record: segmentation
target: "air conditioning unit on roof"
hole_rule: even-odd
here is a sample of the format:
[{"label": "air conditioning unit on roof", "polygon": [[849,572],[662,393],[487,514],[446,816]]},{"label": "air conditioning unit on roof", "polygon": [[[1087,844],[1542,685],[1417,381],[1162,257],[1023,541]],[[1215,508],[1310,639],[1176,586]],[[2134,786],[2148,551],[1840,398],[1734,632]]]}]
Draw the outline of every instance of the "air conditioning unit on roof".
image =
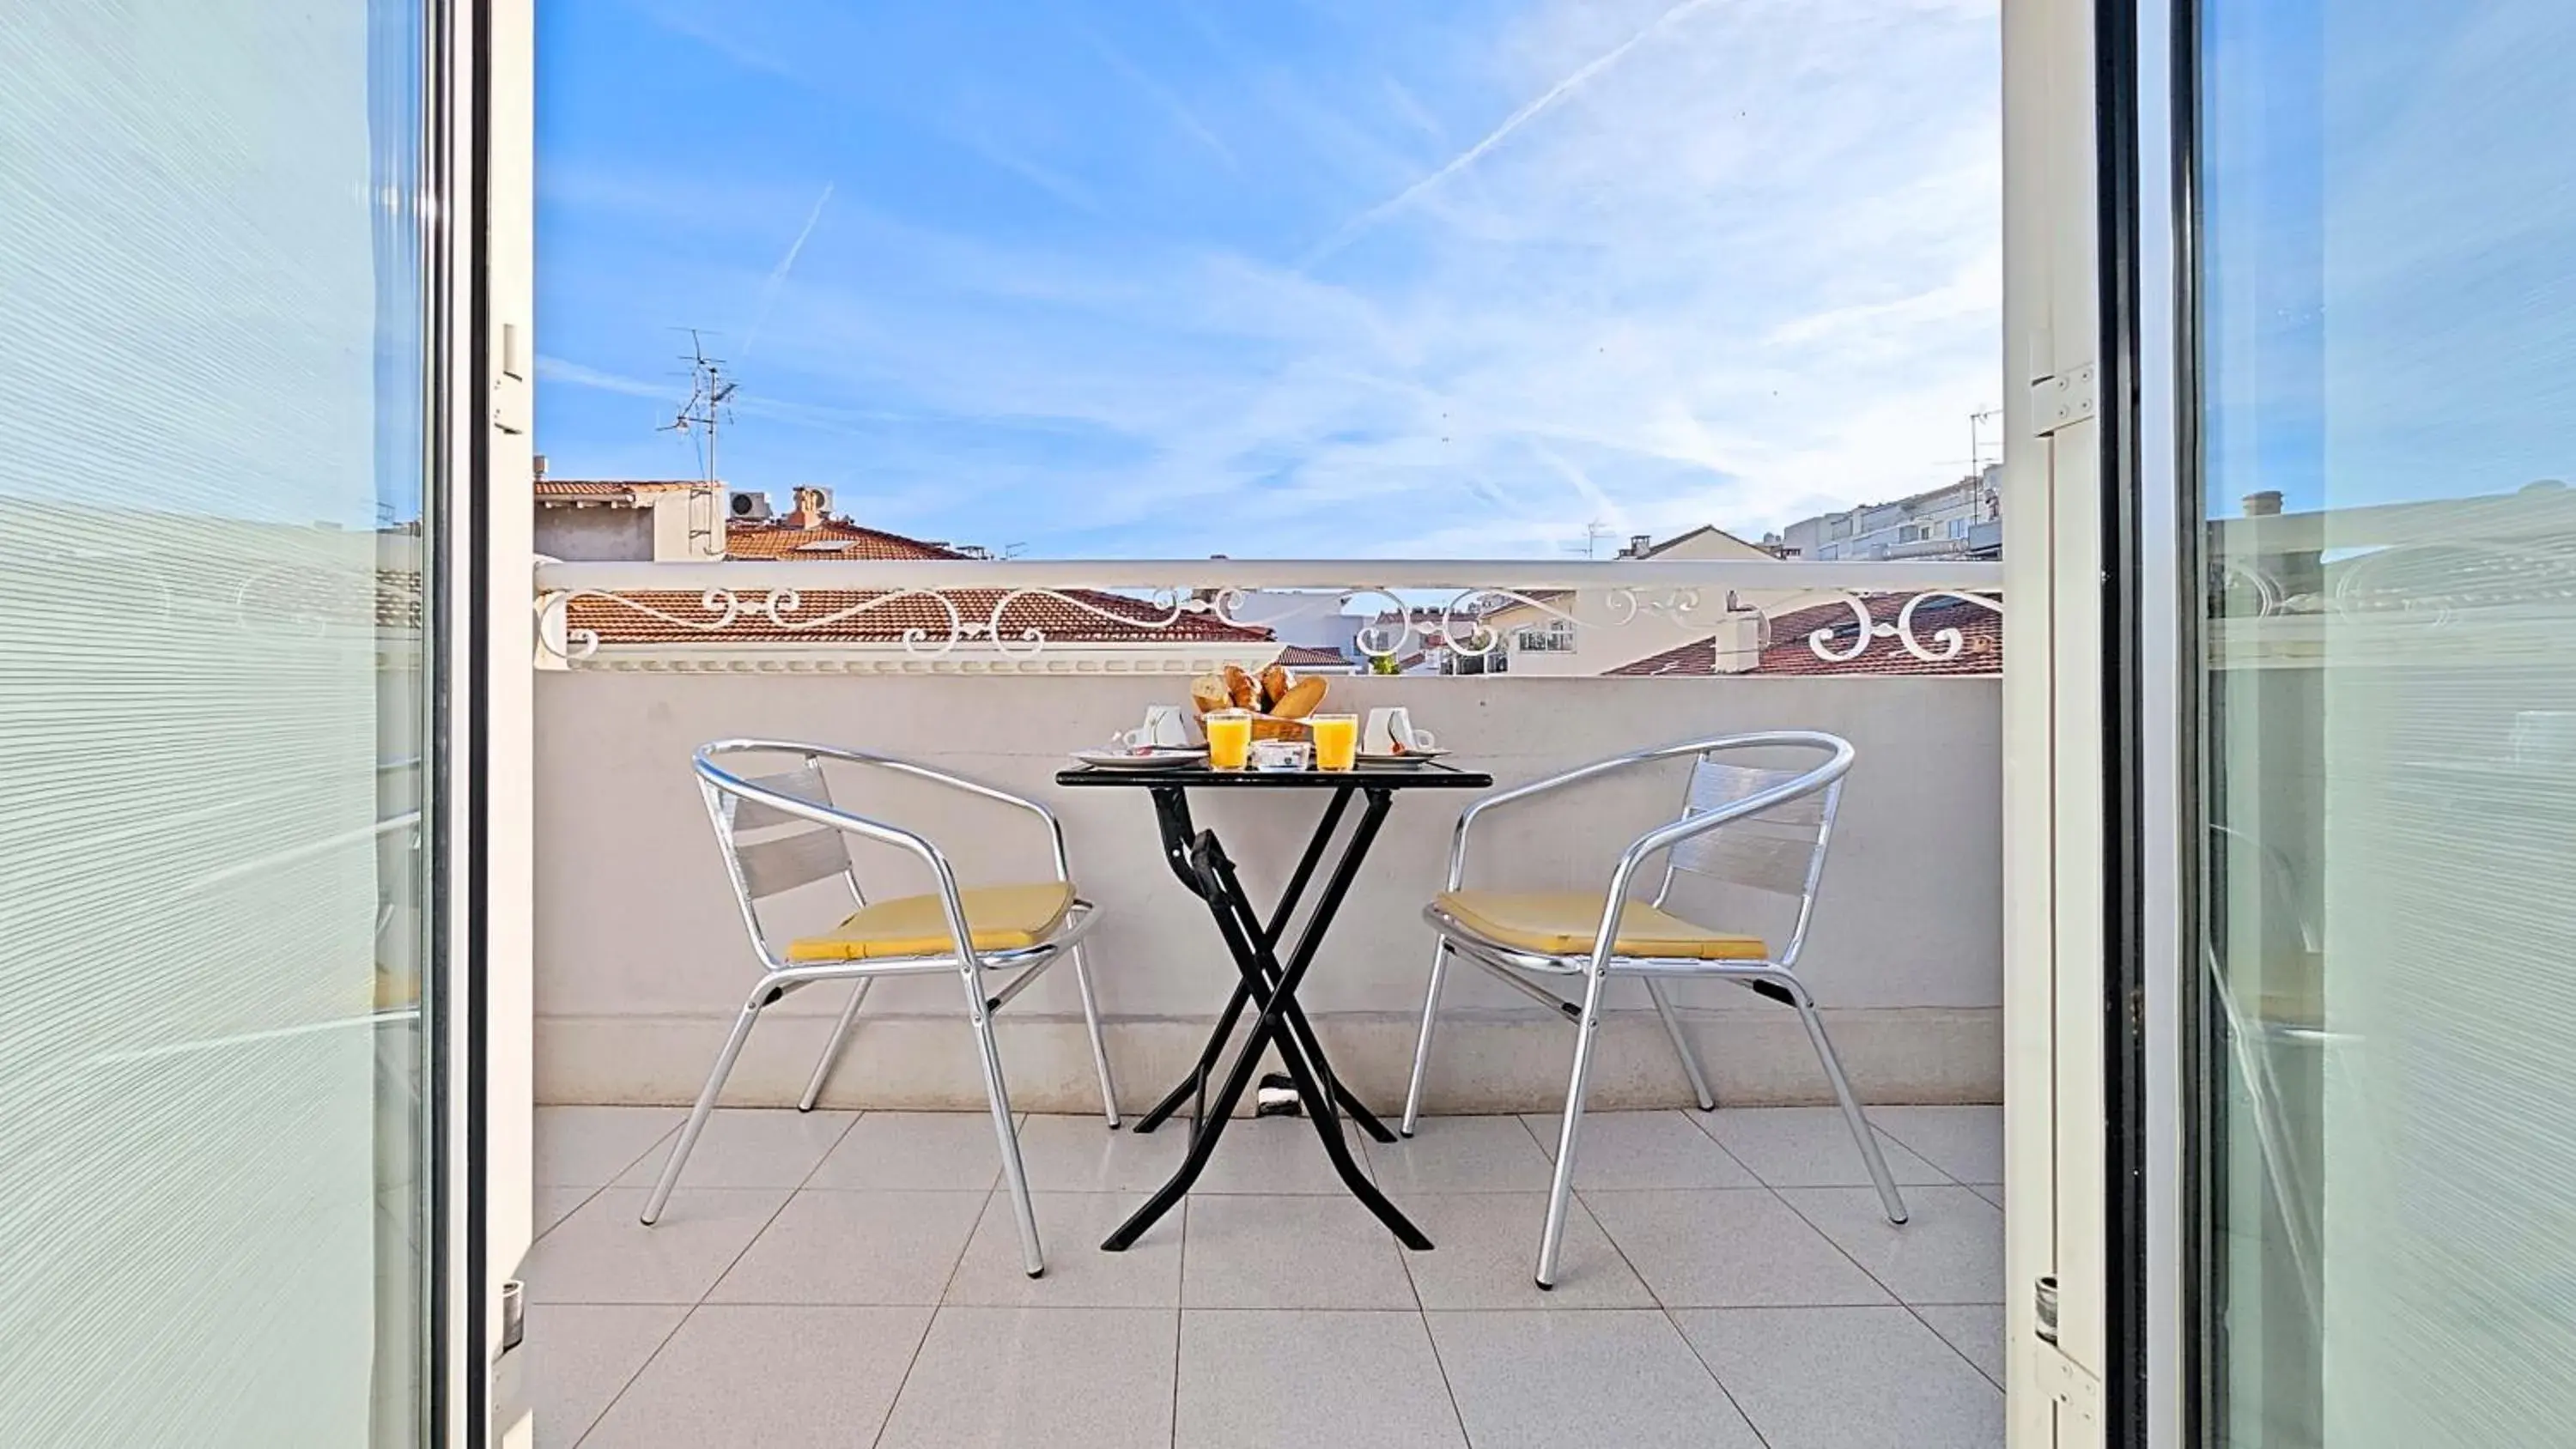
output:
[{"label": "air conditioning unit on roof", "polygon": [[728,515],[731,520],[746,522],[769,521],[773,515],[770,501],[766,493],[746,490],[731,490],[728,500]]}]

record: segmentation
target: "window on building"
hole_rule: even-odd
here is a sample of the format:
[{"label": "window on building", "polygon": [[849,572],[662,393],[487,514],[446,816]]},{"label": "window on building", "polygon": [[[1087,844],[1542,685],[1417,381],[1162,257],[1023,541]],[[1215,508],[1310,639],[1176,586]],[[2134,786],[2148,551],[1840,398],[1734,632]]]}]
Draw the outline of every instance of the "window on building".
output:
[{"label": "window on building", "polygon": [[1513,643],[1514,651],[1529,653],[1569,653],[1574,651],[1574,624],[1569,620],[1552,620],[1544,624],[1528,627],[1515,632]]}]

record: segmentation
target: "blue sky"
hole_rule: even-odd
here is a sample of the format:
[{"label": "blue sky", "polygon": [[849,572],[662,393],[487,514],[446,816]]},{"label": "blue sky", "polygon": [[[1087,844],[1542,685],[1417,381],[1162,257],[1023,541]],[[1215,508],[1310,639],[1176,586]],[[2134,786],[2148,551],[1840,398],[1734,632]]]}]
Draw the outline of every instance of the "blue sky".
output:
[{"label": "blue sky", "polygon": [[1535,0],[905,4],[555,0],[539,8],[539,443],[557,477],[693,475],[690,444],[657,428],[685,395],[682,324],[706,328],[744,387],[721,470],[738,487],[830,486],[840,512],[897,531],[1051,555],[1555,556],[1589,524],[1663,535],[1708,522],[1751,533],[1821,509],[1930,487],[1965,470],[1971,412],[2000,400],[1997,33],[1993,0]]}]

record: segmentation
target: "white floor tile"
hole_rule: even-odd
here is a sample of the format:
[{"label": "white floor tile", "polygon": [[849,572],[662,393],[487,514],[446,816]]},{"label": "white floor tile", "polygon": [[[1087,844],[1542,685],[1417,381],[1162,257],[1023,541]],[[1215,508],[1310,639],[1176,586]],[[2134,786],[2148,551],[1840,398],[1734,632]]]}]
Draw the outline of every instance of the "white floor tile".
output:
[{"label": "white floor tile", "polygon": [[708,1306],[696,1309],[595,1427],[581,1449],[706,1449],[710,1446],[758,1446],[762,1449],[844,1449],[873,1442],[922,1339],[932,1311],[924,1307]]},{"label": "white floor tile", "polygon": [[[1865,1163],[1840,1110],[1831,1107],[1725,1109],[1692,1117],[1739,1161],[1770,1186],[1868,1186],[1871,1182]],[[1948,1176],[1881,1132],[1881,1150],[1893,1177],[1900,1184],[1945,1184]]]},{"label": "white floor tile", "polygon": [[1728,1191],[1586,1192],[1581,1198],[1660,1302],[1667,1307],[1886,1303],[1889,1295],[1824,1236],[1766,1189]]},{"label": "white floor tile", "polygon": [[674,1193],[657,1225],[645,1227],[636,1218],[649,1194],[642,1189],[610,1188],[597,1194],[533,1246],[521,1270],[529,1302],[692,1304],[700,1300],[788,1199],[784,1189],[683,1189]]},{"label": "white floor tile", "polygon": [[541,1236],[565,1220],[600,1191],[597,1187],[540,1187],[533,1189],[531,1231],[533,1236]]},{"label": "white floor tile", "polygon": [[1909,1303],[1998,1303],[2002,1301],[2004,1232],[2002,1211],[1964,1187],[1911,1187],[1904,1192],[1910,1219],[1902,1226],[1889,1224],[1875,1191],[1864,1188],[1783,1189],[1781,1196],[1902,1300]]},{"label": "white floor tile", "polygon": [[[1575,1188],[1614,1190],[1745,1188],[1757,1186],[1759,1181],[1680,1111],[1587,1112],[1581,1124],[1575,1173]],[[1532,1115],[1522,1118],[1551,1164],[1561,1128],[1561,1117]]]},{"label": "white floor tile", "polygon": [[2001,1304],[1991,1305],[1926,1305],[1915,1312],[1994,1383],[2001,1386],[2006,1374],[2004,1359],[2005,1309]]},{"label": "white floor tile", "polygon": [[1033,1191],[1135,1194],[1140,1198],[1165,1184],[1179,1166],[1189,1138],[1186,1122],[1167,1122],[1153,1133],[1141,1135],[1128,1130],[1110,1131],[1101,1117],[1042,1115],[1030,1117],[1020,1133],[1024,1168]]},{"label": "white floor tile", "polygon": [[[1182,1302],[1189,1307],[1347,1309],[1416,1309],[1417,1301],[1398,1254],[1405,1251],[1368,1209],[1348,1197],[1210,1195],[1192,1197],[1185,1205],[1187,1220],[1183,1241]],[[1178,1210],[1153,1229],[1156,1234],[1171,1231],[1180,1215]]]},{"label": "white floor tile", "polygon": [[1183,1310],[1174,1449],[1266,1449],[1270,1446],[1330,1445],[1335,1449],[1464,1449],[1466,1444],[1421,1315],[1413,1312],[1291,1312]]},{"label": "white floor tile", "polygon": [[1623,1449],[1763,1449],[1759,1439],[1667,1316],[1658,1309],[1602,1312],[1479,1312],[1427,1314],[1429,1328],[1460,1417],[1474,1449],[1551,1449],[1569,1445],[1616,1445]]},{"label": "white floor tile", "polygon": [[[1302,1117],[1239,1119],[1228,1124],[1191,1193],[1196,1195],[1236,1193],[1346,1195],[1348,1190],[1327,1154],[1313,1123]],[[1358,1128],[1346,1120],[1340,1125],[1346,1145],[1365,1175],[1367,1163]],[[1179,1130],[1182,1143],[1187,1143],[1187,1124],[1169,1124],[1153,1135]]]},{"label": "white floor tile", "polygon": [[2004,1395],[1904,1308],[1880,1308],[1790,1308],[1684,1311],[1673,1316],[1771,1449],[2000,1449],[2004,1442]]},{"label": "white floor tile", "polygon": [[878,1305],[937,1305],[983,1208],[987,1193],[916,1191],[859,1192],[809,1189],[796,1194],[709,1293],[709,1302],[734,1303]]},{"label": "white floor tile", "polygon": [[679,1107],[577,1106],[543,1106],[534,1110],[533,1180],[539,1186],[594,1187],[608,1184],[677,1129],[686,1114]]},{"label": "white floor tile", "polygon": [[1169,1443],[1176,1364],[1177,1313],[1171,1309],[1020,1309],[948,1306],[938,1311],[876,1449],[1128,1449]]},{"label": "white floor tile", "polygon": [[1871,1119],[1881,1129],[1963,1184],[2003,1182],[2003,1109],[1999,1106],[1892,1106],[1871,1109]]},{"label": "white floor tile", "polygon": [[947,1303],[1011,1307],[1176,1307],[1179,1301],[1182,1260],[1178,1209],[1168,1219],[1174,1230],[1152,1232],[1121,1254],[1101,1251],[1100,1244],[1141,1203],[1136,1196],[1106,1193],[1033,1193],[1033,1202],[1046,1263],[1045,1275],[1035,1280],[1026,1276],[1012,1204],[1005,1192],[994,1193],[946,1293]]},{"label": "white floor tile", "polygon": [[[710,1118],[682,1171],[681,1185],[692,1187],[800,1187],[858,1116],[851,1112],[800,1113],[790,1109],[718,1109]],[[632,1164],[618,1180],[621,1186],[650,1188],[659,1179],[678,1135],[674,1132]]]},{"label": "white floor tile", "polygon": [[1416,1136],[1390,1145],[1369,1141],[1365,1145],[1374,1180],[1393,1197],[1424,1193],[1544,1191],[1551,1183],[1552,1161],[1518,1118],[1507,1116],[1426,1117],[1418,1122]]},{"label": "white floor tile", "polygon": [[1556,1286],[1543,1292],[1533,1280],[1547,1201],[1545,1192],[1420,1194],[1403,1197],[1400,1205],[1435,1243],[1433,1252],[1405,1252],[1401,1258],[1425,1309],[1556,1309],[1652,1307],[1655,1301],[1579,1199],[1570,1205]]},{"label": "white floor tile", "polygon": [[527,1308],[520,1370],[534,1416],[537,1444],[566,1447],[576,1443],[642,1368],[688,1313],[686,1305],[622,1305],[538,1304]]},{"label": "white floor tile", "polygon": [[992,1117],[984,1112],[931,1113],[869,1112],[861,1115],[806,1182],[810,1187],[861,1190],[990,1190],[999,1182],[1001,1157]]}]

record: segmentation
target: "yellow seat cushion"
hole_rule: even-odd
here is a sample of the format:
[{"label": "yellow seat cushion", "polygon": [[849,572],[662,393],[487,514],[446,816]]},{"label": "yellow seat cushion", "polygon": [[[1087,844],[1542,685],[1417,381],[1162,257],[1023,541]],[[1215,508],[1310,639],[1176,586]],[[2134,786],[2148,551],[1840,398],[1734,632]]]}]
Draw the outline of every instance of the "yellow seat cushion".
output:
[{"label": "yellow seat cushion", "polygon": [[[881,900],[859,909],[828,934],[794,940],[786,951],[790,962],[824,962],[952,954],[954,941],[940,896],[925,894]],[[961,889],[959,893],[973,947],[979,952],[1017,950],[1035,945],[1056,931],[1074,902],[1074,887],[1062,881]]]},{"label": "yellow seat cushion", "polygon": [[[1604,907],[1603,895],[1578,891],[1506,892],[1464,890],[1444,892],[1435,898],[1435,906],[1462,925],[1491,941],[1545,955],[1590,954]],[[1633,898],[1623,904],[1614,951],[1622,956],[1722,960],[1766,960],[1770,953],[1760,937],[1712,930]]]}]

